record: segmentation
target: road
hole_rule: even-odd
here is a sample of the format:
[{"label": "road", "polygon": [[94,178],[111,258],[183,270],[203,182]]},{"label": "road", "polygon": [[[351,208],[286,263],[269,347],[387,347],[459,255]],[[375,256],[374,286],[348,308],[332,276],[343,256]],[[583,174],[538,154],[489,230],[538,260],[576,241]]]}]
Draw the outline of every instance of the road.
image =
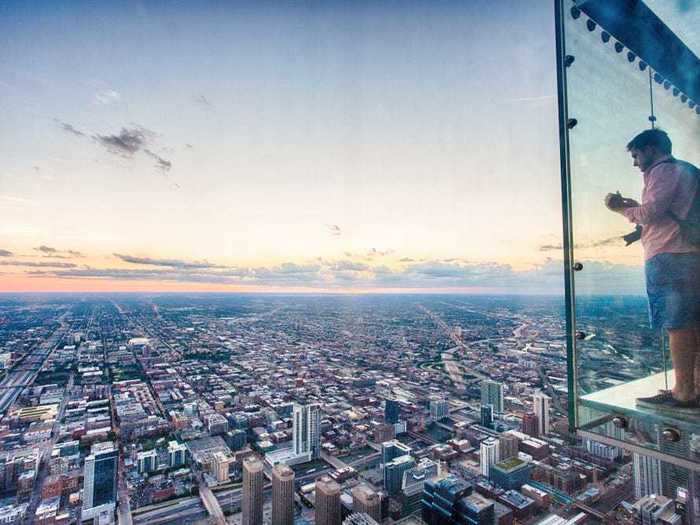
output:
[{"label": "road", "polygon": [[196,476],[198,481],[199,494],[203,504],[210,516],[215,519],[216,523],[219,525],[226,525],[225,517],[220,505],[216,497],[206,483],[202,474],[193,466],[192,469]]}]

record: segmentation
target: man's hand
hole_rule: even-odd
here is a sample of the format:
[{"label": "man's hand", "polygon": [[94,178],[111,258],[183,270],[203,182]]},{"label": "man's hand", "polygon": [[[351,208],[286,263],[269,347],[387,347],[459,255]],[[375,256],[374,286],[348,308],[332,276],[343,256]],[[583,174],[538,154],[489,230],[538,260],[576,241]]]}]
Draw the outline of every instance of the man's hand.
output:
[{"label": "man's hand", "polygon": [[638,207],[639,203],[635,200],[630,198],[626,198],[621,195],[619,191],[615,193],[608,193],[605,198],[604,201],[605,206],[610,210],[617,213],[622,213],[626,209],[632,207]]}]

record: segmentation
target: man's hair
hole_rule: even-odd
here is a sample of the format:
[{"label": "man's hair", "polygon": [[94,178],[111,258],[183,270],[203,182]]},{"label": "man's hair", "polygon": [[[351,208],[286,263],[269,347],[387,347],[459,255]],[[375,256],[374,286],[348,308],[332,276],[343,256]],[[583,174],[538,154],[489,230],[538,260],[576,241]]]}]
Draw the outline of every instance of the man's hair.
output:
[{"label": "man's hair", "polygon": [[631,149],[641,150],[649,146],[657,148],[662,154],[670,155],[672,151],[672,144],[670,139],[665,131],[658,129],[648,129],[635,136],[627,145],[627,150],[633,150]]}]

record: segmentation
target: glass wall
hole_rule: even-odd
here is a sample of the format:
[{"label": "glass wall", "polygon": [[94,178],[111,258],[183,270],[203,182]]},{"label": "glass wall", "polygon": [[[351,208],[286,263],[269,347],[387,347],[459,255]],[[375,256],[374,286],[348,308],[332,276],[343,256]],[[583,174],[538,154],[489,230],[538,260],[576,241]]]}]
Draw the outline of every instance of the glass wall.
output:
[{"label": "glass wall", "polygon": [[[670,69],[663,75],[654,68],[665,65],[657,58],[672,51],[658,48],[678,46],[676,42],[656,35],[641,43],[630,41],[615,16],[626,16],[624,23],[637,28],[652,27],[655,16],[643,6],[634,12],[620,13],[596,11],[596,2],[576,2],[562,1],[561,23],[564,37],[560,73],[564,81],[562,99],[566,105],[563,117],[568,137],[568,184],[570,189],[571,297],[574,315],[571,334],[574,399],[571,410],[580,429],[686,459],[700,424],[700,410],[666,403],[648,403],[643,400],[674,389],[675,378],[666,331],[650,329],[644,263],[651,249],[624,237],[635,231],[635,224],[606,206],[606,195],[615,194],[641,202],[644,177],[625,145],[641,131],[654,127],[666,130],[673,143],[673,156],[699,165],[700,114],[690,95],[684,92]],[[678,9],[666,12],[664,22],[672,31],[674,18],[682,15]],[[677,279],[678,275],[665,275],[665,281]],[[700,16],[696,9],[684,16]],[[683,34],[695,38],[696,33],[689,31]],[[687,47],[697,47],[697,39]]]}]

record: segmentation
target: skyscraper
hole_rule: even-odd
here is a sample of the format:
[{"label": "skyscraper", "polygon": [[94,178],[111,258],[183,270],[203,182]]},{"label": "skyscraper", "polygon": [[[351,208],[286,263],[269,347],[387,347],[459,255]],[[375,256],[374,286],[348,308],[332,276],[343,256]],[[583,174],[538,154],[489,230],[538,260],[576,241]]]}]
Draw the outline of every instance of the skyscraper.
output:
[{"label": "skyscraper", "polygon": [[272,471],[272,525],[293,525],[294,519],[294,481],[295,475],[293,470],[289,467],[285,465],[277,464]]},{"label": "skyscraper", "polygon": [[521,427],[522,428],[522,432],[530,436],[534,437],[538,436],[539,423],[538,418],[535,413],[529,412],[524,414]]},{"label": "skyscraper", "polygon": [[633,474],[635,493],[637,499],[654,494],[662,494],[661,461],[654,458],[643,454],[633,453]]},{"label": "skyscraper", "polygon": [[397,440],[390,440],[392,441],[383,442],[381,446],[382,452],[382,463],[387,464],[393,460],[402,456],[410,455],[412,450],[410,446],[404,444]]},{"label": "skyscraper", "polygon": [[384,488],[390,496],[394,496],[400,493],[404,473],[416,466],[416,460],[411,455],[405,455],[394,459],[384,465],[383,473],[384,483]]},{"label": "skyscraper", "polygon": [[439,421],[449,415],[449,404],[447,400],[443,398],[429,400],[431,401],[429,403],[430,414],[431,418],[435,421]]},{"label": "skyscraper", "polygon": [[489,404],[482,404],[480,408],[480,421],[481,425],[487,428],[493,428],[493,407]]},{"label": "skyscraper", "polygon": [[538,433],[542,436],[549,434],[550,428],[549,405],[551,398],[542,392],[536,392],[533,397],[534,412],[538,419]]},{"label": "skyscraper", "polygon": [[262,525],[263,521],[263,488],[264,484],[263,465],[257,458],[249,457],[243,460],[243,477],[241,506],[242,514],[242,525]]},{"label": "skyscraper", "polygon": [[491,466],[499,462],[499,442],[493,438],[488,438],[481,442],[480,449],[480,468],[482,475],[489,477]]},{"label": "skyscraper", "polygon": [[503,388],[503,384],[490,380],[481,381],[481,405],[491,405],[495,414],[502,414],[504,411]]},{"label": "skyscraper", "polygon": [[381,499],[379,494],[366,485],[362,484],[356,486],[352,489],[353,505],[353,512],[365,512],[376,521],[381,523]]},{"label": "skyscraper", "polygon": [[113,515],[117,497],[118,451],[111,442],[93,444],[90,455],[86,457],[84,467],[84,490],[82,515],[84,519],[92,519],[102,514]]},{"label": "skyscraper", "polygon": [[384,418],[385,422],[393,425],[399,422],[400,412],[400,406],[398,400],[394,399],[386,399],[385,404]]},{"label": "skyscraper", "polygon": [[362,485],[356,485],[352,490],[352,508],[353,512],[363,512],[376,521],[382,522],[382,501],[378,494],[366,485],[360,484]]},{"label": "skyscraper", "polygon": [[310,460],[317,459],[320,455],[320,406],[316,404],[303,405],[295,404],[293,410],[293,452],[297,457],[308,453]]},{"label": "skyscraper", "polygon": [[341,521],[340,485],[328,476],[324,476],[316,481],[315,506],[315,523],[318,525],[339,525]]},{"label": "skyscraper", "polygon": [[513,458],[518,456],[519,443],[519,439],[515,435],[507,433],[499,435],[499,458],[501,462],[508,459]]}]

